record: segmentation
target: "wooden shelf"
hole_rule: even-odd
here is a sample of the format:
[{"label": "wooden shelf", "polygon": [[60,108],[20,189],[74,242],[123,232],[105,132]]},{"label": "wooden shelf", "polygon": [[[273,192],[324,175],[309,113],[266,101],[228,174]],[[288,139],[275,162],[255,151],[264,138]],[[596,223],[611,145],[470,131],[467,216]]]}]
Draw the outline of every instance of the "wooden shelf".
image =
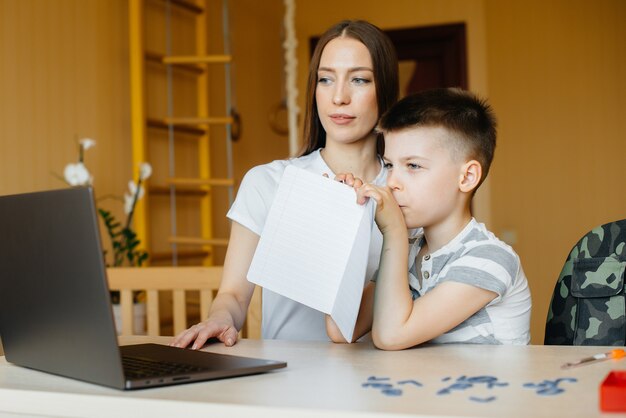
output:
[{"label": "wooden shelf", "polygon": [[200,245],[223,246],[227,246],[229,241],[228,239],[212,238],[214,239],[207,239],[196,237],[191,237],[178,236],[174,237],[169,237],[168,242],[175,244]]},{"label": "wooden shelf", "polygon": [[167,181],[168,184],[178,186],[218,186],[229,187],[234,185],[234,180],[232,179],[224,178],[220,179],[216,178],[211,179],[191,178],[169,178]]},{"label": "wooden shelf", "polygon": [[[146,51],[144,55],[146,61],[156,64],[163,65],[167,64],[164,61],[165,55],[163,54],[151,51]],[[175,68],[191,72],[195,74],[203,74],[205,70],[200,66],[192,64],[180,64],[173,67]]]},{"label": "wooden shelf", "polygon": [[233,123],[233,118],[228,116],[223,116],[221,117],[206,117],[202,118],[194,117],[189,117],[167,118],[163,119],[163,122],[168,125],[178,126],[181,125],[195,125],[214,124],[218,125],[221,124],[225,125]]},{"label": "wooden shelf", "polygon": [[[175,132],[184,133],[199,136],[206,134],[206,130],[201,128],[185,125],[172,125]],[[146,123],[149,128],[164,130],[168,130],[170,126],[164,120],[158,119],[148,118]]]},{"label": "wooden shelf", "polygon": [[[177,253],[177,259],[192,259],[203,258],[207,257],[210,253],[209,251],[199,250],[178,250]],[[172,251],[168,251],[164,252],[155,252],[150,254],[150,260],[157,261],[171,260],[173,255]]]},{"label": "wooden shelf", "polygon": [[[169,0],[171,4],[185,10],[189,11],[193,13],[200,14],[204,13],[204,9],[196,4],[190,1],[186,0]],[[163,2],[167,2],[168,0],[162,0]]]},{"label": "wooden shelf", "polygon": [[[202,197],[211,191],[196,188],[176,187],[176,196],[195,196]],[[148,190],[150,194],[155,195],[170,196],[170,187],[168,186],[155,185],[149,187]]]},{"label": "wooden shelf", "polygon": [[232,56],[228,55],[189,55],[187,56],[167,56],[163,57],[162,62],[166,64],[178,65],[199,64],[224,64],[232,62]]}]

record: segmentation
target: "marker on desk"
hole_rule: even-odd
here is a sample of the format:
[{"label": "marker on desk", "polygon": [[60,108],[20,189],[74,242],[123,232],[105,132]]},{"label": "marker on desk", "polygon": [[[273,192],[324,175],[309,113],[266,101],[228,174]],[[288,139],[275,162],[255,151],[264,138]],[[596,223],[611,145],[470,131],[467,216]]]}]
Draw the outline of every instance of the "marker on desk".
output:
[{"label": "marker on desk", "polygon": [[584,358],[577,361],[573,362],[566,363],[561,366],[561,369],[568,369],[574,367],[611,359],[618,359],[626,357],[626,351],[622,349],[614,349],[609,352],[597,354],[593,356]]}]

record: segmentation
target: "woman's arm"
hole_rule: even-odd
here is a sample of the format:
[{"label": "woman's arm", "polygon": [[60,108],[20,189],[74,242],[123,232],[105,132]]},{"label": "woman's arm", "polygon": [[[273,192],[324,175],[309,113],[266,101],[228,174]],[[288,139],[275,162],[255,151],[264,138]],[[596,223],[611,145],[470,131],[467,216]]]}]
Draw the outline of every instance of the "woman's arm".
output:
[{"label": "woman's arm", "polygon": [[232,222],[230,239],[224,263],[224,272],[218,293],[212,304],[208,318],[175,336],[170,345],[180,347],[186,347],[192,344],[192,349],[200,349],[209,338],[216,337],[226,345],[231,346],[236,343],[238,336],[238,331],[243,326],[248,308],[255,286],[247,280],[246,276],[259,240],[259,236],[236,222]]}]

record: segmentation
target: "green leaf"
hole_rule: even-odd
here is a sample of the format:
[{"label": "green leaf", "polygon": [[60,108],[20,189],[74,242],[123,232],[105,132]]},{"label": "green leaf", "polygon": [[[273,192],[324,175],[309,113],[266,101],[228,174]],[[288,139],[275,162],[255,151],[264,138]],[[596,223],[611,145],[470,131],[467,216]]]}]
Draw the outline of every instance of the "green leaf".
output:
[{"label": "green leaf", "polygon": [[119,266],[123,265],[125,260],[131,266],[141,266],[148,258],[147,252],[137,249],[140,245],[140,241],[137,237],[137,235],[130,227],[126,226],[122,227],[122,225],[110,211],[99,208],[98,212],[103,221],[110,239],[113,252],[113,266]]}]

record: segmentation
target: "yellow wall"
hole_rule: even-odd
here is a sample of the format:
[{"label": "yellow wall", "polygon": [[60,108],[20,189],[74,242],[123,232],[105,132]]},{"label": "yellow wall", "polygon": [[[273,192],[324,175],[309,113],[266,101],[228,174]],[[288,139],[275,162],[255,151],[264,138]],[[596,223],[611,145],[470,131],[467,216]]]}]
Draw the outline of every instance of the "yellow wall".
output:
[{"label": "yellow wall", "polygon": [[[98,195],[114,194],[121,195],[131,174],[129,147],[129,110],[127,65],[127,12],[125,2],[89,0],[0,0],[0,194],[5,194],[64,187],[64,183],[56,178],[53,173],[61,175],[66,164],[78,160],[77,139],[83,137],[96,138],[97,146],[87,152],[86,163],[94,176]],[[103,204],[111,209],[122,208],[115,201]]]},{"label": "yellow wall", "polygon": [[516,231],[518,241],[515,247],[521,256],[533,295],[533,342],[542,342],[545,318],[554,284],[567,255],[574,244],[585,232],[597,225],[626,217],[626,187],[625,182],[626,152],[623,122],[626,118],[626,2],[619,0],[583,1],[538,1],[489,1],[486,10],[488,49],[488,76],[490,98],[500,120],[499,142],[492,174],[492,223],[496,233],[508,230]]}]

